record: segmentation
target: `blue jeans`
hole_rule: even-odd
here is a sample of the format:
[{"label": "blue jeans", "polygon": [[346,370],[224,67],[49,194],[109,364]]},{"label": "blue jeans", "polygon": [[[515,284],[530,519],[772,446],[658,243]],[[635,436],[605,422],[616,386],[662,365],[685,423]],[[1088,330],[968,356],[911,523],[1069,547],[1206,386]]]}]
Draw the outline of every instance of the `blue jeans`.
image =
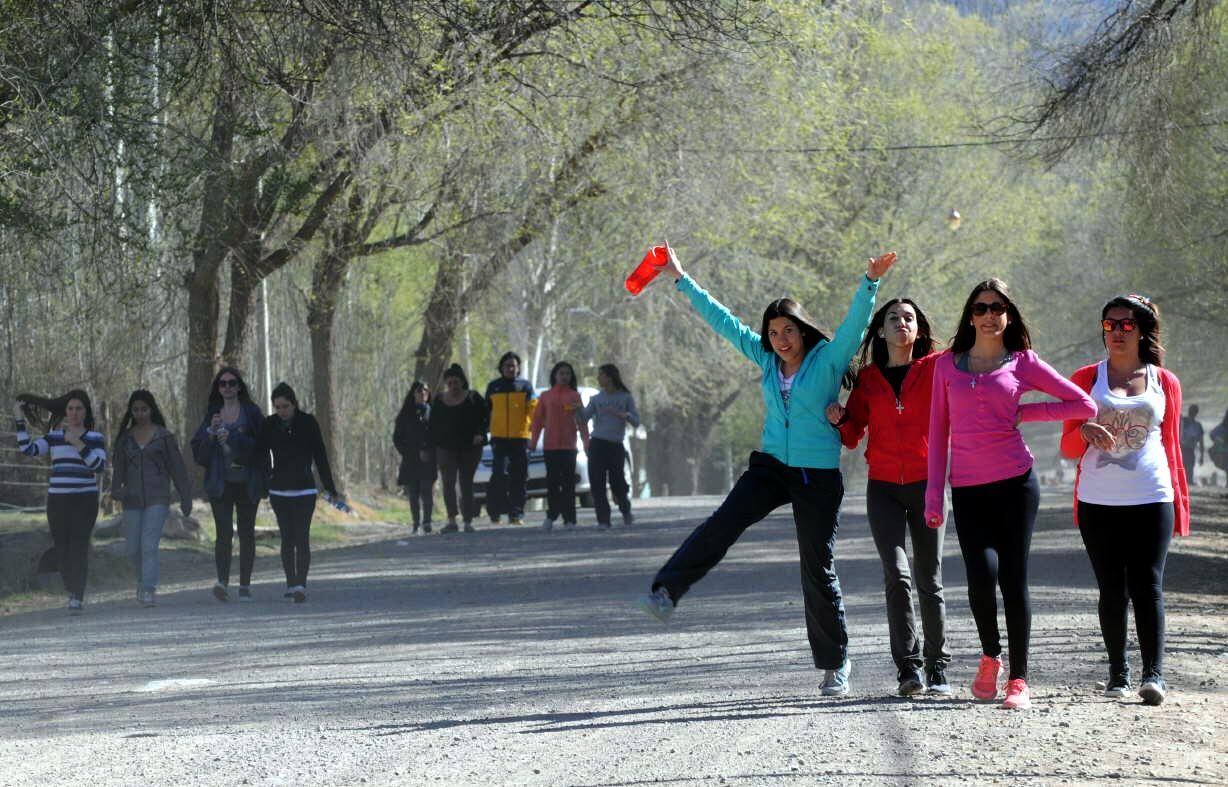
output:
[{"label": "blue jeans", "polygon": [[523,516],[527,492],[528,456],[528,440],[515,438],[491,438],[493,464],[487,490],[487,498],[486,502],[489,515],[493,519],[505,514],[513,518],[519,518]]},{"label": "blue jeans", "polygon": [[159,544],[169,509],[169,505],[153,505],[140,509],[124,509],[123,514],[126,532],[127,554],[133,563],[139,588],[144,591],[155,591],[159,578]]}]

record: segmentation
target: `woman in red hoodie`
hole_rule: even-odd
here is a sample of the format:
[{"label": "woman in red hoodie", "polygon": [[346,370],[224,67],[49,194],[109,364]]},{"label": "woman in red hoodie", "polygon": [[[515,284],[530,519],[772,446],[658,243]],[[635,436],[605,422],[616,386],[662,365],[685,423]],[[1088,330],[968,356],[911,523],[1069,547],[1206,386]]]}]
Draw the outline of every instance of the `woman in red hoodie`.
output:
[{"label": "woman in red hoodie", "polygon": [[1189,535],[1188,489],[1180,446],[1181,388],[1176,376],[1164,368],[1158,309],[1148,298],[1134,294],[1113,298],[1102,308],[1101,329],[1107,358],[1077,370],[1070,379],[1094,398],[1098,411],[1094,419],[1065,420],[1061,448],[1066,457],[1080,460],[1075,491],[1075,517],[1100,589],[1099,614],[1110,670],[1105,696],[1121,698],[1130,691],[1130,675],[1126,659],[1127,599],[1133,603],[1143,669],[1139,694],[1146,704],[1159,705],[1165,698],[1166,686],[1162,676],[1165,620],[1162,586],[1164,565],[1172,534]]},{"label": "woman in red hoodie", "polygon": [[576,386],[576,377],[573,367],[568,362],[560,361],[552,368],[550,375],[551,388],[540,396],[531,421],[530,451],[536,451],[543,427],[546,433],[544,451],[547,474],[547,514],[542,528],[551,531],[554,523],[561,515],[566,529],[574,528],[576,523],[576,436],[579,431],[586,451],[590,442],[587,423],[578,417],[584,405]]},{"label": "woman in red hoodie", "polygon": [[[864,455],[868,464],[867,511],[872,534],[882,562],[892,656],[898,671],[898,693],[903,697],[927,691],[943,695],[952,692],[944,673],[951,656],[945,642],[945,612],[941,568],[945,528],[930,529],[924,521],[929,417],[934,362],[937,357],[928,320],[913,299],[895,298],[876,311],[861,347],[860,371],[845,408],[834,402],[828,409],[828,419],[840,430],[842,443],[854,449],[869,428],[869,441]],[[913,614],[913,576],[906,550],[906,539],[910,532],[913,546],[915,574],[924,635],[924,662]]]}]

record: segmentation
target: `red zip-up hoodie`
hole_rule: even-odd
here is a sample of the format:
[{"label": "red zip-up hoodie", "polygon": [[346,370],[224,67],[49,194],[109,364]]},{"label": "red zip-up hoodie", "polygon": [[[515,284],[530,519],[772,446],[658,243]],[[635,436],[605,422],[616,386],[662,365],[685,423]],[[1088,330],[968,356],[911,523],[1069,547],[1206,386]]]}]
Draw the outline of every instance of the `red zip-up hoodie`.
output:
[{"label": "red zip-up hoodie", "polygon": [[902,384],[899,398],[880,369],[872,364],[862,368],[846,404],[845,420],[840,427],[842,444],[851,449],[857,446],[867,428],[870,432],[865,457],[868,464],[868,476],[872,480],[903,484],[926,480],[928,473],[927,461],[930,407],[934,365],[940,354],[935,352],[913,361]]}]

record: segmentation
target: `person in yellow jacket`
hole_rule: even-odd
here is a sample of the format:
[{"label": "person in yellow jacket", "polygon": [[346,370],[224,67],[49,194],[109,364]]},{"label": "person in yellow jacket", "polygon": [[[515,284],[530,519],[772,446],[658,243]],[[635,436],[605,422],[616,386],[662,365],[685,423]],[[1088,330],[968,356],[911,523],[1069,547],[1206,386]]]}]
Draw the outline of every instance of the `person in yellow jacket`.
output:
[{"label": "person in yellow jacket", "polygon": [[523,524],[523,514],[527,492],[528,458],[531,421],[538,402],[533,385],[526,379],[519,377],[521,360],[517,354],[509,351],[502,356],[499,362],[500,377],[488,383],[485,396],[490,409],[490,432],[493,462],[486,498],[487,509],[492,523],[498,523],[505,512],[513,525]]}]

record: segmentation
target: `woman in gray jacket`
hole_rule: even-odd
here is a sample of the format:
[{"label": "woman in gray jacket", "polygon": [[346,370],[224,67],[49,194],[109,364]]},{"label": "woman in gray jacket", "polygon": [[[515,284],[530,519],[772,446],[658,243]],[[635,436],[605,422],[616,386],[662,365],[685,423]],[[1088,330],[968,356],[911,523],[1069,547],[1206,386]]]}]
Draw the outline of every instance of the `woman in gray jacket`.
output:
[{"label": "woman in gray jacket", "polygon": [[140,388],[132,393],[113,448],[112,498],[123,505],[128,554],[135,567],[138,599],[146,607],[154,606],[159,574],[159,543],[169,511],[171,481],[177,490],[182,514],[187,517],[192,509],[192,494],[190,480],[175,437],[166,427],[165,420],[152,394]]}]

